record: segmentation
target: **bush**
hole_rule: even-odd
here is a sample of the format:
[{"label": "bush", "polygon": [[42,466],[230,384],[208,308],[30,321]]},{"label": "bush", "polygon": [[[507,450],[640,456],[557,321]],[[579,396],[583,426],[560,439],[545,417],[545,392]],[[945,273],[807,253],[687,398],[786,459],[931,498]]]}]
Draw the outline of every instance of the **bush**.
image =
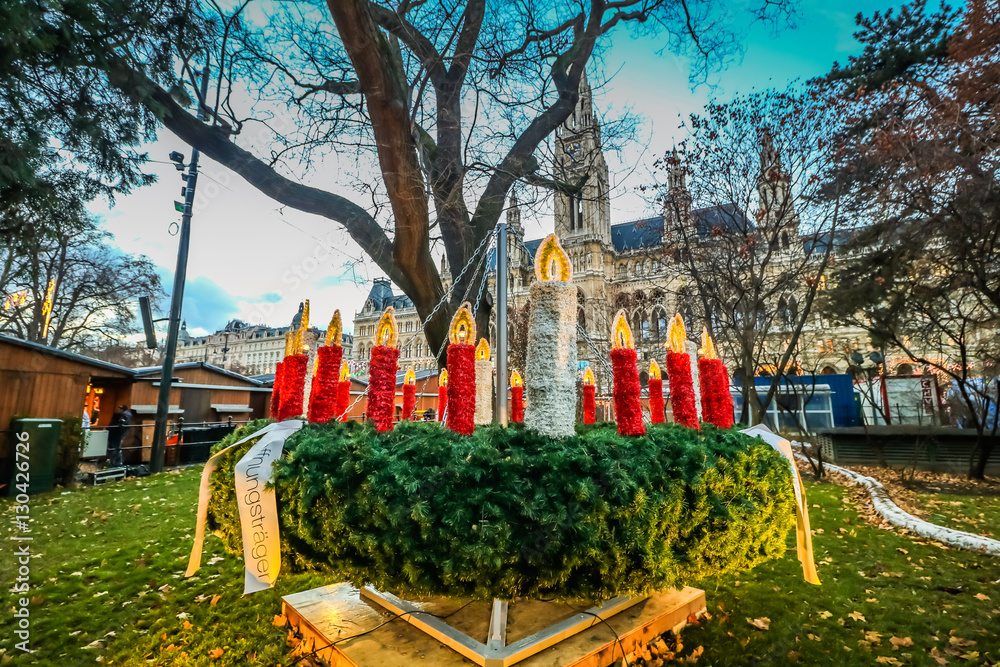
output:
[{"label": "bush", "polygon": [[[794,522],[794,499],[788,462],[766,444],[733,431],[705,425],[700,433],[674,424],[652,425],[644,438],[622,438],[611,424],[583,427],[577,435],[557,442],[521,428],[478,427],[472,437],[462,437],[434,423],[403,422],[390,432],[378,435],[370,425],[340,422],[306,426],[286,441],[284,458],[275,465],[284,568],[326,570],[359,586],[367,584],[402,595],[429,594],[489,598],[546,597],[602,599],[671,588],[704,576],[748,569],[785,553],[787,534]],[[251,442],[226,459],[214,477],[210,517],[231,551],[243,553],[233,487],[233,467]],[[218,445],[224,447],[267,423],[262,420],[242,428]]]}]

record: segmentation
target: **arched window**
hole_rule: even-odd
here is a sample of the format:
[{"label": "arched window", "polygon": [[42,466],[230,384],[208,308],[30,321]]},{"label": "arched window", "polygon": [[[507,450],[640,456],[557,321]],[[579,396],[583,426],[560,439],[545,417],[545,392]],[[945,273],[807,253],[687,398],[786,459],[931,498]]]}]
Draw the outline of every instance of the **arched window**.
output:
[{"label": "arched window", "polygon": [[578,315],[577,322],[578,320],[578,325],[586,329],[587,325],[587,320],[585,310],[582,306],[578,306]]},{"label": "arched window", "polygon": [[837,370],[833,366],[827,365],[821,371],[821,375],[828,375],[837,374]]},{"label": "arched window", "polygon": [[783,249],[788,249],[790,246],[790,241],[789,236],[787,231],[782,231],[781,236],[781,241]]}]

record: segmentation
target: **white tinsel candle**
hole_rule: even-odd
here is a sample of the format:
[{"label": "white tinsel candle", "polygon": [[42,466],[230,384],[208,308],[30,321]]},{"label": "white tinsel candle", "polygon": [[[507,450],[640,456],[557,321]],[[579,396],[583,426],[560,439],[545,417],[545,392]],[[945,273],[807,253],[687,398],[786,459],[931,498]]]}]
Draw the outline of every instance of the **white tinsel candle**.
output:
[{"label": "white tinsel candle", "polygon": [[490,358],[490,346],[484,337],[477,346],[475,366],[476,386],[475,414],[474,418],[475,424],[490,424],[493,420],[493,402],[492,390],[493,370]]},{"label": "white tinsel candle", "polygon": [[576,402],[577,340],[576,328],[577,314],[577,288],[571,283],[572,271],[568,258],[554,234],[548,236],[539,247],[535,259],[536,281],[530,287],[530,308],[528,328],[527,355],[524,380],[526,399],[524,424],[528,428],[554,438],[568,437],[575,433]]}]

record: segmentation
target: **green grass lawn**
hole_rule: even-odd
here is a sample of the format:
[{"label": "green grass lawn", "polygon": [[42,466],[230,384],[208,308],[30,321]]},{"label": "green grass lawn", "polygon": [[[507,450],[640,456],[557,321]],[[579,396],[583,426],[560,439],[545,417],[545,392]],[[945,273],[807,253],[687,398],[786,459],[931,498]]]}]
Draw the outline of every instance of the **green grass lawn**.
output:
[{"label": "green grass lawn", "polygon": [[[0,664],[84,665],[287,665],[291,662],[283,628],[273,626],[282,595],[333,582],[323,576],[282,574],[277,589],[242,598],[243,573],[240,559],[223,552],[219,539],[207,537],[202,570],[189,580],[183,577],[194,529],[199,468],[32,498],[32,646],[37,652],[28,659],[14,650],[10,613],[3,617]],[[929,664],[957,664],[996,664],[1000,659],[1000,584],[1000,559],[951,550],[862,524],[843,488],[828,483],[809,486],[815,553],[823,586],[805,584],[792,549],[785,558],[741,575],[691,583],[706,589],[711,618],[684,632],[682,658],[703,646],[698,664],[728,665],[787,664],[861,665],[880,664]],[[0,547],[0,578],[13,583],[17,565],[9,539]],[[12,527],[13,513],[8,500],[3,506],[5,526]],[[4,586],[4,606],[14,608],[9,586]]]},{"label": "green grass lawn", "polygon": [[925,520],[955,529],[983,535],[997,539],[1000,534],[1000,495],[974,495],[947,493],[936,494],[930,493],[917,493],[917,502],[925,511]]}]

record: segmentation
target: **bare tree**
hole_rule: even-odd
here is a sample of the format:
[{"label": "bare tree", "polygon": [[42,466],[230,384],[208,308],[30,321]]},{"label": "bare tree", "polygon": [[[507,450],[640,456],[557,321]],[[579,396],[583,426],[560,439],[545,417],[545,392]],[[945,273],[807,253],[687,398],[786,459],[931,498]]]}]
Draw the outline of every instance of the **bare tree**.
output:
[{"label": "bare tree", "polygon": [[0,293],[19,296],[6,302],[0,313],[0,331],[23,339],[68,349],[77,349],[84,345],[98,346],[137,331],[135,313],[138,296],[147,295],[157,299],[163,295],[159,276],[152,262],[147,257],[124,254],[108,244],[112,235],[99,229],[93,218],[71,227],[50,225],[34,235],[0,239]]},{"label": "bare tree", "polygon": [[739,98],[727,104],[711,104],[687,121],[688,138],[659,164],[668,180],[660,189],[664,210],[664,260],[673,263],[683,276],[676,294],[679,308],[688,321],[704,322],[734,371],[743,393],[743,421],[761,422],[776,391],[781,373],[775,373],[765,395],[758,397],[754,377],[767,358],[779,369],[790,369],[805,328],[811,323],[815,295],[825,287],[825,275],[832,262],[840,228],[838,190],[821,180],[833,162],[834,148],[829,139],[836,125],[835,109],[824,98],[811,94],[769,92]]}]

